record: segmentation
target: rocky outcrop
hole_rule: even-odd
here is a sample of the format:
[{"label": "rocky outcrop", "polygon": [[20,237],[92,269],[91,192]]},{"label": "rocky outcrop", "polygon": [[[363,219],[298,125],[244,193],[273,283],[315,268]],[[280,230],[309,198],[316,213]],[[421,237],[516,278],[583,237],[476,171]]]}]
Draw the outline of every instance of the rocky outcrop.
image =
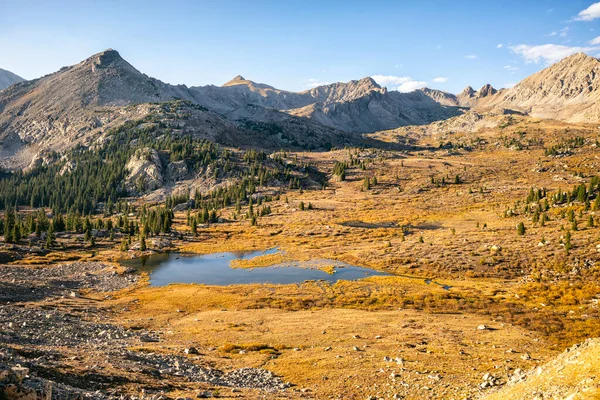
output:
[{"label": "rocky outcrop", "polygon": [[189,171],[185,160],[181,160],[174,162],[170,162],[167,167],[166,171],[168,179],[172,181],[178,181],[184,179],[188,175]]},{"label": "rocky outcrop", "polygon": [[9,71],[0,68],[0,91],[16,83],[22,82],[25,80],[24,79],[13,73]]},{"label": "rocky outcrop", "polygon": [[547,363],[527,372],[517,369],[508,376],[508,383],[502,388],[483,397],[488,400],[499,399],[506,400],[531,398],[550,399],[591,399],[600,397],[600,362],[600,339],[594,338],[573,346]]},{"label": "rocky outcrop", "polygon": [[140,194],[149,190],[154,190],[160,188],[164,183],[162,163],[159,155],[156,150],[149,148],[145,148],[137,150],[127,163],[125,168],[129,171],[126,181],[126,187],[128,192],[132,194]]}]

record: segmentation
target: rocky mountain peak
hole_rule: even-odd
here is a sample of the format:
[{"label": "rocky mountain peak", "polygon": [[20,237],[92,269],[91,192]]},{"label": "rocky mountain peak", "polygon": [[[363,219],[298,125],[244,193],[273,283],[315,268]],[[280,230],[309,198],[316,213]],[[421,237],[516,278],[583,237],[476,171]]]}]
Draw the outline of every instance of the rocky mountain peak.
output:
[{"label": "rocky mountain peak", "polygon": [[475,90],[470,86],[468,86],[458,95],[465,96],[471,96],[475,94]]},{"label": "rocky mountain peak", "polygon": [[96,54],[86,60],[87,61],[91,61],[94,65],[102,67],[107,67],[113,64],[124,61],[123,59],[117,51],[110,48],[102,52]]},{"label": "rocky mountain peak", "polygon": [[245,84],[249,82],[243,76],[239,75],[238,75],[232,79],[221,86],[227,87],[226,86],[238,85],[241,84]]},{"label": "rocky mountain peak", "polygon": [[481,98],[496,94],[497,92],[498,91],[489,84],[485,84],[484,86],[477,91],[477,98]]},{"label": "rocky mountain peak", "polygon": [[367,77],[360,79],[358,82],[359,85],[367,87],[371,87],[375,89],[381,89],[381,86],[371,77]]},{"label": "rocky mountain peak", "polygon": [[594,57],[590,56],[585,53],[581,52],[578,52],[559,61],[556,65],[563,64],[577,63],[589,61],[598,61],[598,59]]}]

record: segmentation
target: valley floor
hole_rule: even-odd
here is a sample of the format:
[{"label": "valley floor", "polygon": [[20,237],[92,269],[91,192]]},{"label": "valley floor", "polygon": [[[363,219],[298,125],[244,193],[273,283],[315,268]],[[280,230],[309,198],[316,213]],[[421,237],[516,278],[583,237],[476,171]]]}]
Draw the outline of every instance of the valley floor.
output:
[{"label": "valley floor", "polygon": [[[184,236],[170,239],[179,250],[202,253],[279,247],[282,254],[248,260],[236,267],[259,267],[297,260],[330,259],[389,272],[394,275],[328,284],[319,281],[293,285],[248,285],[214,286],[177,284],[154,288],[128,274],[113,274],[116,260],[124,256],[109,239],[99,239],[95,249],[68,250],[61,255],[30,256],[15,262],[24,266],[1,266],[0,287],[12,290],[22,280],[24,288],[0,297],[2,360],[17,359],[40,376],[67,383],[69,376],[99,375],[85,390],[111,393],[161,392],[170,397],[196,397],[199,393],[226,398],[432,398],[459,399],[489,396],[508,381],[537,381],[521,375],[557,355],[567,347],[599,335],[600,210],[584,202],[552,202],[559,189],[571,193],[574,185],[588,184],[598,170],[595,128],[517,119],[505,127],[469,134],[430,137],[408,152],[349,149],[320,153],[296,153],[290,156],[331,175],[336,161],[357,159],[366,167],[350,166],[344,178],[323,189],[286,190],[279,199],[268,203],[272,213],[259,217],[255,226],[232,207],[221,212],[222,222],[199,228],[197,237],[190,234],[185,211],[176,213],[174,228]],[[43,312],[95,335],[63,343],[28,330],[37,328],[23,318]],[[51,260],[74,256],[86,261],[74,270],[87,271],[83,283],[67,274],[58,281],[73,282],[73,288],[54,288],[29,270],[39,263],[39,271],[52,271]],[[584,136],[586,145],[570,149],[567,157],[548,156],[544,150],[575,135]],[[579,398],[592,398],[598,389],[598,364],[582,372],[566,369],[565,374],[584,373],[586,392]],[[527,197],[543,187],[548,194],[536,199]],[[102,330],[111,340],[96,340]],[[105,282],[126,280],[126,287]],[[427,283],[430,278],[451,288]],[[36,368],[39,356],[46,364]],[[451,140],[453,146],[438,146]],[[82,292],[70,298],[70,291]]]}]

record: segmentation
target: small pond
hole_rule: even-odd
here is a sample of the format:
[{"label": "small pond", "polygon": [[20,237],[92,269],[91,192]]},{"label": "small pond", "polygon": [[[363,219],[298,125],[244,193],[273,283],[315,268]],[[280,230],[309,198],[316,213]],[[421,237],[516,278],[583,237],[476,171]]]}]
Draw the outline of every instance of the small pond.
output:
[{"label": "small pond", "polygon": [[148,272],[151,286],[163,286],[172,283],[194,283],[212,285],[254,284],[258,283],[285,284],[301,283],[308,280],[322,280],[333,283],[339,280],[355,280],[371,276],[389,276],[390,274],[366,268],[359,267],[337,261],[327,260],[318,260],[320,264],[325,263],[335,266],[335,273],[330,274],[322,270],[310,267],[314,264],[287,263],[283,266],[278,266],[254,268],[230,268],[230,261],[238,259],[250,259],[257,256],[277,253],[279,249],[272,249],[265,251],[248,251],[217,253],[202,255],[182,253],[164,253],[141,257],[136,259],[120,261],[122,265],[136,269],[141,272]]}]

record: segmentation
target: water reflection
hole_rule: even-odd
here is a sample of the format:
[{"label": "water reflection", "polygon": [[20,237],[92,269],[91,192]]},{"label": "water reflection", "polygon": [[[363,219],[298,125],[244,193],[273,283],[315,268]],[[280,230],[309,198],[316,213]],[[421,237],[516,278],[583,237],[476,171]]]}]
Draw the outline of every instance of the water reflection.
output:
[{"label": "water reflection", "polygon": [[172,283],[195,283],[211,285],[221,285],[263,283],[283,284],[300,283],[309,280],[324,280],[332,283],[341,280],[355,280],[371,276],[385,276],[390,274],[370,269],[359,267],[337,261],[327,260],[313,260],[322,263],[326,263],[334,266],[336,273],[330,274],[317,268],[303,268],[314,264],[287,263],[283,266],[254,268],[250,269],[230,268],[230,261],[237,259],[247,259],[262,255],[278,253],[278,249],[274,248],[266,251],[239,251],[201,255],[181,253],[164,253],[141,257],[137,259],[121,261],[122,265],[140,270],[149,274],[151,286],[162,286]]}]

